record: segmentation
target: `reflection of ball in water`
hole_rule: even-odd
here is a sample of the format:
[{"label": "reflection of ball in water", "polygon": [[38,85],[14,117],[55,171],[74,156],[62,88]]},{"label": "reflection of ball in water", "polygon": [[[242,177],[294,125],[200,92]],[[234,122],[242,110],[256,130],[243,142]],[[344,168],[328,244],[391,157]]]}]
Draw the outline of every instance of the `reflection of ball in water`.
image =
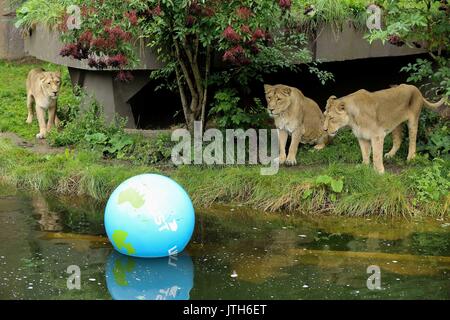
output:
[{"label": "reflection of ball in water", "polygon": [[187,245],[192,235],[195,222],[194,208],[188,195],[181,186],[171,179],[164,176],[153,174],[144,174],[130,178],[119,185],[109,198],[106,206],[104,219],[106,232],[115,249],[124,254],[137,257],[163,257],[181,252]]},{"label": "reflection of ball in water", "polygon": [[194,266],[191,258],[186,252],[179,255],[153,259],[144,259],[125,256],[113,251],[109,257],[106,266],[106,283],[109,291],[113,299],[118,300],[188,300],[190,291],[193,287],[194,271]]}]

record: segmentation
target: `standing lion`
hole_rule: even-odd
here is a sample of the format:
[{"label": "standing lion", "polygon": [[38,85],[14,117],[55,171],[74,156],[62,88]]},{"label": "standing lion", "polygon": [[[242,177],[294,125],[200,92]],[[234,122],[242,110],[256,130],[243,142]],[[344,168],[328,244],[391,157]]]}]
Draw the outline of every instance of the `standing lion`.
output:
[{"label": "standing lion", "polygon": [[373,163],[376,170],[380,173],[384,173],[383,156],[383,148],[386,135],[392,132],[393,140],[392,148],[384,157],[389,158],[395,156],[402,143],[402,124],[407,121],[409,138],[408,162],[416,156],[416,142],[420,113],[423,106],[435,110],[445,103],[446,98],[442,98],[439,102],[431,103],[425,99],[418,88],[412,85],[402,84],[393,88],[372,92],[363,89],[349,95],[339,98],[332,96],[328,99],[325,114],[324,130],[328,132],[330,136],[335,136],[342,127],[350,127],[358,140],[360,147],[364,164],[370,164],[370,154],[373,153]]},{"label": "standing lion", "polygon": [[[26,83],[28,116],[26,122],[31,125],[33,118],[33,104],[34,102],[40,131],[36,136],[39,139],[44,139],[51,128],[58,125],[59,121],[56,114],[57,108],[57,99],[59,94],[61,83],[61,76],[60,72],[48,72],[41,68],[37,68],[30,71],[28,75]],[[46,110],[48,110],[48,120],[46,124],[45,117]]]},{"label": "standing lion", "polygon": [[[269,115],[274,118],[275,124],[279,132],[280,164],[294,165],[297,163],[296,158],[299,143],[310,144],[315,144],[315,149],[320,150],[329,142],[329,138],[327,134],[323,129],[323,125],[324,117],[317,103],[311,99],[303,95],[301,91],[296,88],[283,85],[264,85]],[[286,158],[286,146],[288,135],[291,135],[291,142],[288,154]]]}]

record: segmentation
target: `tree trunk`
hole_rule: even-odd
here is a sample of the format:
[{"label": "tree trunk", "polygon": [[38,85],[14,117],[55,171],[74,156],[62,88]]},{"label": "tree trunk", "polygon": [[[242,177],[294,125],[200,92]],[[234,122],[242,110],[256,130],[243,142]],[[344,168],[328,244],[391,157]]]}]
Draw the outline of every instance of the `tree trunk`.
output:
[{"label": "tree trunk", "polygon": [[186,123],[188,130],[193,131],[195,121],[201,121],[203,129],[206,118],[207,90],[207,83],[210,70],[211,52],[210,46],[207,48],[205,56],[205,68],[203,76],[199,66],[200,55],[198,55],[199,47],[198,39],[194,39],[194,48],[185,41],[182,45],[177,39],[173,38],[175,49],[175,54],[179,67],[176,68],[176,74],[179,91]]}]

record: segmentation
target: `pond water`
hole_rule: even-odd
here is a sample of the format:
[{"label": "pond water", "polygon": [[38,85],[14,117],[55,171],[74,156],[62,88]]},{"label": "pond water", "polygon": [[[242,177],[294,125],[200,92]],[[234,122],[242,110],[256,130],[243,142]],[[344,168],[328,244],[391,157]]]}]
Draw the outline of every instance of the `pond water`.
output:
[{"label": "pond water", "polygon": [[[307,217],[251,212],[239,207],[229,207],[197,212],[197,223],[193,239],[185,252],[175,257],[160,259],[134,259],[115,253],[104,234],[102,222],[102,205],[78,198],[51,198],[40,195],[14,194],[0,196],[0,299],[403,299],[450,299],[450,223],[438,219],[407,221],[379,221],[363,218]],[[78,266],[81,272],[80,289],[68,289],[68,266]],[[368,266],[377,266],[380,271],[380,289],[368,288]],[[371,277],[369,284],[376,284]]]}]

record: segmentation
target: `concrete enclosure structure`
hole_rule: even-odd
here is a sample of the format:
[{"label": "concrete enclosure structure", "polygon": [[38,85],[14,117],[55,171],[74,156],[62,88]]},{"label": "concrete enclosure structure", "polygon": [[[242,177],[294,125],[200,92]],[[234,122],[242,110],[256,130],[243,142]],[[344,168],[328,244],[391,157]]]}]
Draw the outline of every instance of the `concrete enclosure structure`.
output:
[{"label": "concrete enclosure structure", "polygon": [[[140,48],[136,48],[141,62],[133,72],[134,80],[127,84],[114,80],[116,72],[112,71],[100,71],[90,68],[86,62],[60,57],[59,52],[63,45],[59,39],[58,33],[38,25],[30,36],[25,38],[25,49],[27,53],[39,59],[66,66],[69,68],[72,83],[84,88],[88,94],[94,96],[99,103],[103,105],[107,119],[112,120],[115,114],[128,118],[127,128],[136,128],[136,123],[131,109],[130,100],[143,88],[150,82],[149,76],[152,71],[161,67],[152,51],[142,44]],[[311,43],[311,48],[315,59],[324,62],[342,61],[369,58],[402,56],[423,53],[422,49],[395,46],[388,44],[384,45],[380,42],[370,44],[363,38],[364,32],[357,30],[347,25],[339,33],[335,32],[329,27],[325,27],[319,34],[316,40]]]},{"label": "concrete enclosure structure", "polygon": [[88,95],[93,97],[103,106],[107,120],[113,120],[116,113],[119,115],[128,119],[127,128],[135,128],[135,121],[128,101],[149,82],[149,77],[151,70],[159,69],[162,65],[157,61],[151,50],[143,45],[136,49],[139,54],[140,63],[133,72],[134,80],[128,83],[126,83],[115,80],[117,71],[101,71],[90,68],[86,61],[80,61],[65,57],[60,56],[59,53],[63,45],[59,38],[58,32],[38,25],[25,40],[25,48],[28,54],[33,56],[39,59],[68,67],[72,83],[85,89]]},{"label": "concrete enclosure structure", "polygon": [[19,59],[25,57],[24,45],[24,41],[20,34],[20,31],[14,27],[15,19],[15,7],[12,6],[8,0],[0,0],[0,59]]}]

